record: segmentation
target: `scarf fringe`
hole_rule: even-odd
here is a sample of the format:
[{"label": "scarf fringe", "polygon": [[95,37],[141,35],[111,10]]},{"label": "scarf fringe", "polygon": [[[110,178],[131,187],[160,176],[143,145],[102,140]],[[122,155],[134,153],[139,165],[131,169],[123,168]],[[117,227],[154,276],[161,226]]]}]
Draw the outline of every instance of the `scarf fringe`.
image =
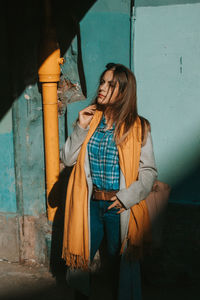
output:
[{"label": "scarf fringe", "polygon": [[73,269],[77,269],[88,270],[89,268],[89,261],[84,259],[81,255],[78,255],[70,253],[67,249],[63,249],[63,252],[62,257],[65,261],[67,266],[68,266]]}]

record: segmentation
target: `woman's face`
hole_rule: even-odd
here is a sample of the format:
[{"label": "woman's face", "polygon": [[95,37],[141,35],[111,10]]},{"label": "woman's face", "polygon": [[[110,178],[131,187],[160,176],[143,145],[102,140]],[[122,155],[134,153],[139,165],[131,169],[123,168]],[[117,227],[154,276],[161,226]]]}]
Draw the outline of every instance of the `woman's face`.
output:
[{"label": "woman's face", "polygon": [[118,81],[115,87],[115,83],[113,81],[113,71],[111,70],[107,70],[109,71],[106,71],[102,79],[101,80],[98,91],[97,102],[102,105],[109,103],[113,103],[115,100],[118,94],[119,89],[119,85]]}]

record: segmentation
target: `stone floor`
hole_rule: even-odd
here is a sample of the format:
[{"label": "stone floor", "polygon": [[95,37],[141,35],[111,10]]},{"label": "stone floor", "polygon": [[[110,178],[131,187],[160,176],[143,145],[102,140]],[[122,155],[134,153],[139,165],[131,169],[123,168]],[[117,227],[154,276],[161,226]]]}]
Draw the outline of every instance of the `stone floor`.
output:
[{"label": "stone floor", "polygon": [[[24,299],[32,300],[74,300],[74,291],[64,283],[57,284],[56,281],[46,267],[33,265],[33,266],[20,265],[16,263],[10,263],[7,261],[0,261],[0,300],[26,300]],[[156,285],[155,283],[145,282],[143,281],[143,300],[181,300],[196,300],[200,299],[199,284],[186,284],[183,280],[183,284],[179,283],[176,285]],[[102,296],[96,295],[93,299],[98,300],[102,299]]]}]

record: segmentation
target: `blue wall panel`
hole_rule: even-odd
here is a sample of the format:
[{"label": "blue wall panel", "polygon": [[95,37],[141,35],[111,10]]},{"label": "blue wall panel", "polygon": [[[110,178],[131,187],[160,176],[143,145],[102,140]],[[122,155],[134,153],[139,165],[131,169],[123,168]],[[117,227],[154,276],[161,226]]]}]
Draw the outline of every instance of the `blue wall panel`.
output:
[{"label": "blue wall panel", "polygon": [[148,6],[149,2],[147,0],[145,7],[141,7],[141,2],[136,0],[136,14],[134,48],[134,67],[138,84],[138,94],[139,112],[150,120],[152,127],[152,131],[155,153],[159,174],[159,178],[167,182],[177,190],[176,196],[171,198],[175,201],[200,203],[200,193],[192,183],[196,182],[199,171],[199,162],[200,140],[199,130],[200,126],[200,104],[199,100],[200,88],[200,50],[200,37],[199,33],[200,23],[200,3],[181,4],[182,0],[178,5],[171,5],[153,6]]}]

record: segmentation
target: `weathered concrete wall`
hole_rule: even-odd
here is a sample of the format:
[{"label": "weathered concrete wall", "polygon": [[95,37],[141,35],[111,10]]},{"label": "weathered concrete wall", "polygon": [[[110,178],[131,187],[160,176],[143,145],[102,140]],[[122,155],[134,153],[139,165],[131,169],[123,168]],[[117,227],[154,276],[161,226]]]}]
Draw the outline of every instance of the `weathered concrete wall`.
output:
[{"label": "weathered concrete wall", "polygon": [[[14,106],[13,120],[15,133],[15,150],[16,172],[16,180],[18,195],[17,199],[18,211],[21,215],[33,215],[35,216],[41,213],[45,212],[45,193],[44,162],[44,155],[42,119],[42,100],[37,85],[33,86],[29,85],[18,99],[16,99]],[[20,198],[19,195],[19,189],[20,191]]]},{"label": "weathered concrete wall", "polygon": [[13,213],[0,213],[0,257],[1,259],[10,261],[14,262],[18,262],[19,260],[19,239],[18,222],[18,218],[17,214]]},{"label": "weathered concrete wall", "polygon": [[[45,175],[44,153],[43,120],[42,100],[40,92],[40,86],[36,85],[29,85],[21,95],[15,102],[13,109],[13,120],[15,136],[15,161],[16,175],[17,197],[17,202],[19,226],[19,237],[20,261],[28,263],[38,263],[49,264],[49,237],[51,236],[52,228],[51,224],[48,223],[46,215]],[[65,125],[64,124],[64,116],[60,116],[59,120],[60,124],[60,141],[64,140]],[[34,56],[37,56],[37,51]]]},{"label": "weathered concrete wall", "polygon": [[41,214],[37,216],[21,216],[19,217],[20,249],[20,262],[25,263],[33,263],[49,265],[48,245],[47,240],[48,236],[51,235],[51,226],[49,226],[47,221],[46,214]]}]

